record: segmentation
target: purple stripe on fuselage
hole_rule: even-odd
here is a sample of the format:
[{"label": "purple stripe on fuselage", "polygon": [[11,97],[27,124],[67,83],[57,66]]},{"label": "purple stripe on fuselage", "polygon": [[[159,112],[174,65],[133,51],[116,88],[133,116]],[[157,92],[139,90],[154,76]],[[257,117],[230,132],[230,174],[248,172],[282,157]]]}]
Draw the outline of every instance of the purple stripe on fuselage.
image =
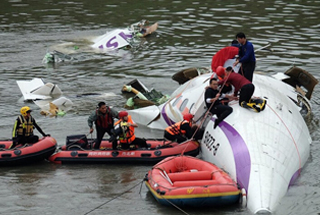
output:
[{"label": "purple stripe on fuselage", "polygon": [[[220,129],[224,132],[228,140],[233,151],[236,168],[237,181],[241,188],[245,188],[248,193],[248,187],[250,175],[251,165],[250,153],[249,152],[247,146],[245,142],[239,133],[230,125],[224,121],[222,121],[219,125]],[[214,117],[210,120],[214,121]]]},{"label": "purple stripe on fuselage", "polygon": [[162,109],[161,111],[161,115],[162,113],[163,118],[167,124],[167,125],[171,126],[171,125],[175,124],[175,122],[171,120],[168,116],[165,111],[165,108],[167,104],[165,104]]},{"label": "purple stripe on fuselage", "polygon": [[289,186],[288,188],[293,185],[295,181],[299,176],[301,172],[301,169],[298,169],[293,175],[290,181]]}]

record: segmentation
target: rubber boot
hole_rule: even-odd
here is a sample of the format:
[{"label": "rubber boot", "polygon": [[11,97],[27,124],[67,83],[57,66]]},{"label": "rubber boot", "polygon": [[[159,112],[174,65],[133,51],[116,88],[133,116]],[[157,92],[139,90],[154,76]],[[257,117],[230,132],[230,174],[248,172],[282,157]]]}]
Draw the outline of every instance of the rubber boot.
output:
[{"label": "rubber boot", "polygon": [[261,111],[263,111],[265,109],[267,102],[267,100],[258,98],[259,99],[250,99],[250,102],[257,103],[255,104],[259,106]]},{"label": "rubber boot", "polygon": [[255,105],[257,104],[253,103],[248,103],[244,101],[242,103],[241,101],[241,106],[245,108],[253,109],[255,112],[260,112],[260,108]]}]

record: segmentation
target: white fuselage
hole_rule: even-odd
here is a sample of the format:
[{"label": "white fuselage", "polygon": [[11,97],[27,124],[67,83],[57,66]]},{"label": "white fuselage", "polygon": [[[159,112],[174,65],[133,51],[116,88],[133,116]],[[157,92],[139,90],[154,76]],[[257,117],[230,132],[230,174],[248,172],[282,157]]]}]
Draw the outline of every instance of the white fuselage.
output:
[{"label": "white fuselage", "polygon": [[213,163],[227,171],[233,179],[237,181],[241,188],[245,189],[247,193],[247,206],[252,213],[264,212],[273,212],[285,194],[289,186],[299,174],[309,155],[311,139],[306,123],[300,113],[300,108],[292,101],[297,99],[297,94],[293,88],[281,81],[269,76],[254,74],[253,83],[256,89],[253,96],[267,99],[267,105],[265,110],[258,113],[240,106],[236,100],[228,104],[233,108],[233,113],[226,118],[217,128],[213,130],[215,115],[208,118],[201,118],[206,112],[204,101],[204,91],[212,74],[205,74],[194,78],[179,87],[172,95],[171,99],[160,107],[154,106],[129,111],[135,122],[156,129],[163,129],[175,122],[182,120],[182,114],[188,112],[195,114],[195,119],[199,119],[198,124],[205,125],[205,132],[201,142],[202,158]]},{"label": "white fuselage", "polygon": [[94,44],[91,46],[94,48],[102,50],[110,50],[122,48],[127,46],[131,44],[128,42],[132,37],[132,33],[129,29],[125,28],[126,29],[116,29],[112,31],[105,33],[107,34],[102,35],[95,39],[93,41]]}]

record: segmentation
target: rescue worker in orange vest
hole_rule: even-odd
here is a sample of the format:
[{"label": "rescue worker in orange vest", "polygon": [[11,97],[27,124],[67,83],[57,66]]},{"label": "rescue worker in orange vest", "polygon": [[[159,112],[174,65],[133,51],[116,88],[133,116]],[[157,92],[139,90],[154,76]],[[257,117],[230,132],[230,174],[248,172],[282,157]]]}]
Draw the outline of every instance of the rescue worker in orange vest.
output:
[{"label": "rescue worker in orange vest", "polygon": [[35,143],[39,141],[39,137],[38,136],[33,134],[33,131],[35,127],[44,137],[46,136],[50,136],[49,134],[45,134],[42,130],[38,125],[35,120],[31,115],[31,111],[33,111],[29,108],[31,107],[25,106],[20,109],[20,111],[21,115],[16,119],[13,129],[12,137],[13,143],[10,148],[14,148],[16,145],[20,144],[31,143]]},{"label": "rescue worker in orange vest", "polygon": [[100,147],[101,142],[106,132],[108,133],[110,137],[109,141],[113,142],[112,143],[112,147],[113,149],[117,149],[117,142],[114,131],[114,118],[117,118],[118,114],[115,110],[107,106],[105,102],[100,102],[96,110],[92,112],[88,119],[88,125],[90,128],[89,133],[92,133],[94,129],[93,128],[93,122],[95,123],[96,127],[97,139],[95,140],[94,149],[99,149]]},{"label": "rescue worker in orange vest", "polygon": [[137,146],[140,148],[148,148],[148,146],[145,139],[139,138],[134,135],[135,128],[139,126],[135,123],[134,123],[130,115],[128,115],[128,112],[124,111],[120,111],[119,114],[119,119],[115,124],[116,130],[115,134],[119,135],[119,139],[121,146],[122,149],[129,149],[131,145]]},{"label": "rescue worker in orange vest", "polygon": [[166,128],[164,132],[164,137],[169,140],[174,141],[178,141],[176,142],[181,143],[191,138],[193,134],[192,129],[192,123],[193,115],[189,113],[188,113],[183,116],[183,119],[185,120],[176,123]]}]

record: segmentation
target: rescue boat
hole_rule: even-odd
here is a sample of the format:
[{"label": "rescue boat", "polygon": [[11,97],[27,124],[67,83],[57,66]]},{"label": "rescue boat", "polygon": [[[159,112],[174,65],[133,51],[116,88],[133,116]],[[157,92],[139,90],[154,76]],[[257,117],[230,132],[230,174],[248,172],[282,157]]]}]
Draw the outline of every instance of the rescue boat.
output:
[{"label": "rescue boat", "polygon": [[197,141],[191,140],[178,144],[177,142],[173,142],[162,139],[147,139],[148,148],[131,148],[127,150],[123,150],[119,147],[116,151],[112,149],[112,143],[107,140],[102,140],[99,151],[98,149],[93,150],[91,146],[94,140],[90,139],[87,139],[85,135],[74,135],[67,139],[66,145],[60,148],[56,153],[49,157],[50,161],[58,164],[79,163],[156,163],[167,157],[175,155],[183,154],[195,156],[199,154],[199,144]]},{"label": "rescue boat", "polygon": [[209,207],[228,205],[237,203],[240,198],[240,191],[236,182],[232,180],[228,174],[213,164],[194,157],[186,156],[176,156],[174,157],[168,157],[154,166],[148,173],[145,178],[145,184],[156,200],[163,205],[175,205],[181,207],[196,207],[211,206]]},{"label": "rescue boat", "polygon": [[47,158],[51,155],[56,151],[57,143],[55,139],[51,137],[47,137],[40,139],[37,143],[31,144],[19,145],[13,149],[9,149],[9,148],[12,144],[12,140],[1,140],[0,143],[0,166],[9,166],[14,165],[27,164],[43,160]]}]

